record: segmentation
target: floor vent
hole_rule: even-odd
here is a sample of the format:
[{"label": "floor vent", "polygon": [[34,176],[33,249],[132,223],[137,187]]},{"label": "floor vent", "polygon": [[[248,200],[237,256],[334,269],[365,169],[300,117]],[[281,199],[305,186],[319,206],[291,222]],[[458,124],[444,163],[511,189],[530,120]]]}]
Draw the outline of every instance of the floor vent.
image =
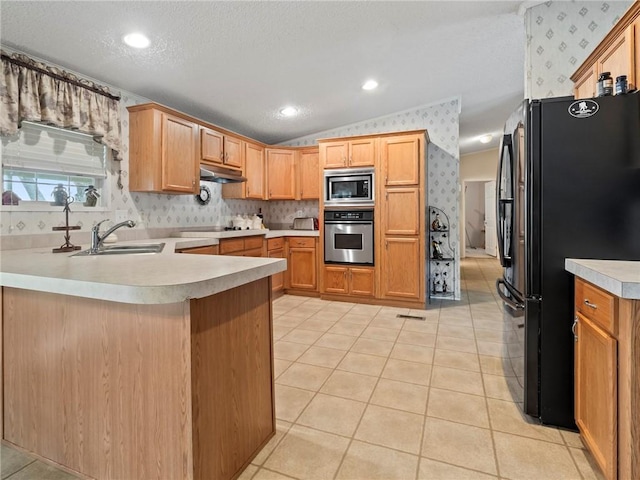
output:
[{"label": "floor vent", "polygon": [[401,314],[397,314],[396,317],[399,318],[409,319],[416,320],[422,320],[422,321],[426,320],[426,317],[421,316],[409,315]]}]

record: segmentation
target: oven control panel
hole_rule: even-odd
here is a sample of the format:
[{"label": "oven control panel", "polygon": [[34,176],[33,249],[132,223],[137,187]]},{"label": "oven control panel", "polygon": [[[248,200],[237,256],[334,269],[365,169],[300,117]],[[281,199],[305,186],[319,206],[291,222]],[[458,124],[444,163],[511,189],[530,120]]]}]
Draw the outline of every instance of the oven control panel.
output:
[{"label": "oven control panel", "polygon": [[361,210],[339,211],[331,211],[324,211],[324,217],[325,221],[335,221],[339,220],[346,221],[373,221],[373,210]]}]

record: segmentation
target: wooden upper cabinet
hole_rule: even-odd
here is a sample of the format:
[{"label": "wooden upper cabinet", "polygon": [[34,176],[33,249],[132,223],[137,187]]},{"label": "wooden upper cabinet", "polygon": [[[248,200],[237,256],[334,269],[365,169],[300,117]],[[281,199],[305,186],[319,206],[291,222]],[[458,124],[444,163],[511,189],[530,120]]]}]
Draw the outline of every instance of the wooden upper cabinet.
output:
[{"label": "wooden upper cabinet", "polygon": [[272,149],[266,148],[266,154],[267,176],[267,198],[271,200],[294,200],[296,196],[296,178],[295,173],[296,151],[287,149]]},{"label": "wooden upper cabinet", "polygon": [[376,152],[376,138],[364,138],[354,140],[320,142],[320,157],[323,168],[336,168],[355,167],[372,166],[375,164]]},{"label": "wooden upper cabinet", "polygon": [[[640,78],[640,41],[638,37],[640,33],[640,2],[632,2],[630,7],[611,30],[570,78],[574,83],[574,94],[576,98],[583,98],[595,96],[596,91],[595,84],[599,75],[604,72],[610,72],[615,85],[616,76],[626,75],[630,90],[638,87],[637,83]],[[593,81],[593,90],[590,86]]]},{"label": "wooden upper cabinet", "polygon": [[230,136],[209,128],[203,127],[200,130],[200,159],[202,163],[228,167],[229,168],[238,169],[242,169],[242,140],[236,137]]},{"label": "wooden upper cabinet", "polygon": [[319,152],[318,148],[300,150],[298,157],[298,195],[295,197],[300,200],[318,200],[320,197],[320,189],[321,185],[319,165]]},{"label": "wooden upper cabinet", "polygon": [[245,142],[245,164],[244,173],[247,179],[245,186],[246,190],[246,198],[263,199],[265,191],[265,175],[264,148],[260,145]]},{"label": "wooden upper cabinet", "polygon": [[384,137],[380,139],[382,171],[383,175],[382,184],[386,186],[420,185],[420,179],[420,136],[418,135],[400,135],[402,136]]},{"label": "wooden upper cabinet", "polygon": [[180,116],[172,114],[151,104],[129,107],[130,136],[129,141],[129,190],[133,191],[190,194],[197,194],[199,173],[198,160],[198,124]]}]

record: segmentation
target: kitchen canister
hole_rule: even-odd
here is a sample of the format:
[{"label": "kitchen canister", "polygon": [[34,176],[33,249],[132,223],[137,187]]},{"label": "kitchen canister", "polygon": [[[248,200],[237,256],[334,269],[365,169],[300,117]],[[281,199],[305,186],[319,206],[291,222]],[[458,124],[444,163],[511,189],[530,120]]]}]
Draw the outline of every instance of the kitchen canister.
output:
[{"label": "kitchen canister", "polygon": [[611,76],[610,72],[604,72],[599,75],[597,86],[597,97],[613,95],[613,80]]},{"label": "kitchen canister", "polygon": [[616,77],[615,91],[615,95],[627,94],[628,90],[628,86],[627,77],[626,75],[623,75]]}]

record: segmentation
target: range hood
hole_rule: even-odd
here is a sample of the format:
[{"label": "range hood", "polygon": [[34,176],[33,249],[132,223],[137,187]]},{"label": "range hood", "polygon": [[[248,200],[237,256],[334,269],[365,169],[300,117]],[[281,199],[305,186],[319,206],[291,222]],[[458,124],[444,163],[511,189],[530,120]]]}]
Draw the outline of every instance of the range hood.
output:
[{"label": "range hood", "polygon": [[219,183],[235,183],[246,182],[246,178],[242,176],[240,172],[230,169],[208,165],[200,164],[200,180],[205,181],[209,181]]}]

